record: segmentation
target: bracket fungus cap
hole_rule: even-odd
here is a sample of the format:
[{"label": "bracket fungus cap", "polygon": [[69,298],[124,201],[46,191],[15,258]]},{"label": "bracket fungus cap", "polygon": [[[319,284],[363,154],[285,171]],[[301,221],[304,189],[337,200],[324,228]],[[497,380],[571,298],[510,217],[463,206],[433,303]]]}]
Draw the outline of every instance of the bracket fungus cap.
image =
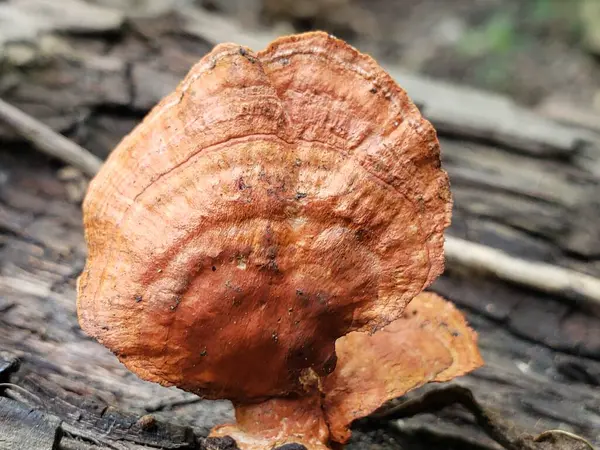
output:
[{"label": "bracket fungus cap", "polygon": [[259,53],[235,44],[221,44],[194,66],[175,91],[162,100],[113,152],[91,184],[83,205],[88,258],[78,284],[78,315],[83,330],[113,351],[128,368],[144,379],[193,392],[205,397],[248,402],[305,391],[303,379],[311,373],[323,378],[335,368],[335,340],[352,331],[373,331],[400,317],[405,306],[443,271],[443,233],[450,220],[451,201],[447,174],[441,169],[436,132],[400,87],[373,60],[342,41],[319,31],[278,39]]}]

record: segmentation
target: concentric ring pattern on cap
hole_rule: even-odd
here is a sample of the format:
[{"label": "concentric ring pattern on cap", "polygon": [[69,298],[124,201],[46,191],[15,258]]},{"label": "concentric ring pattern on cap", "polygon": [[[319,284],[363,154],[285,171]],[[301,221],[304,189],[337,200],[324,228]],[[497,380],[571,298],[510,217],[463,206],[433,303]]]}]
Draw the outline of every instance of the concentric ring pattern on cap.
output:
[{"label": "concentric ring pattern on cap", "polygon": [[192,69],[174,92],[162,100],[133,132],[124,138],[92,182],[83,206],[88,259],[78,285],[78,314],[83,329],[117,354],[121,361],[141,378],[181,388],[208,397],[247,401],[301,391],[306,374],[324,375],[335,368],[334,340],[353,330],[373,330],[399,317],[407,303],[443,271],[443,231],[449,225],[451,204],[447,174],[440,168],[439,147],[435,131],[401,89],[372,59],[326,33],[316,32],[280,38],[259,54],[234,44],[219,45]]}]

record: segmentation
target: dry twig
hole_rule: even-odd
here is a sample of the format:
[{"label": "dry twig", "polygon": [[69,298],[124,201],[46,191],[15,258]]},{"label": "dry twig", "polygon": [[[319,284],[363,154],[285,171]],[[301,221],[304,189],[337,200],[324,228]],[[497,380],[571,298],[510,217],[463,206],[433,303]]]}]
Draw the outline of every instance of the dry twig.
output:
[{"label": "dry twig", "polygon": [[33,143],[36,148],[43,152],[66,162],[79,169],[88,175],[93,176],[101,167],[102,161],[88,151],[72,141],[57,133],[44,124],[11,105],[0,99],[0,119],[10,125],[18,133]]},{"label": "dry twig", "polygon": [[584,302],[600,308],[600,280],[591,276],[569,269],[548,264],[524,260],[510,255],[500,250],[454,237],[446,236],[445,253],[448,265],[468,268],[488,273],[501,279],[544,292]]},{"label": "dry twig", "polygon": [[0,389],[4,390],[5,389],[11,389],[19,392],[24,395],[29,399],[33,399],[34,401],[38,406],[43,404],[42,400],[36,395],[33,393],[22,387],[12,383],[0,383]]}]

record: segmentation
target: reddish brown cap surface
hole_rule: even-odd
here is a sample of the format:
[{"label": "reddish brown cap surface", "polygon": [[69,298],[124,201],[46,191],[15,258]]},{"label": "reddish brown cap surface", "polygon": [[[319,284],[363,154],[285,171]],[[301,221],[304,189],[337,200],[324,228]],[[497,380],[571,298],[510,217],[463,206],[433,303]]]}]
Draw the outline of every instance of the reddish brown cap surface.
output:
[{"label": "reddish brown cap surface", "polygon": [[127,367],[144,379],[178,387],[209,397],[244,401],[302,391],[301,377],[310,369],[323,376],[335,367],[334,340],[353,330],[371,330],[397,319],[408,302],[443,271],[443,231],[449,225],[450,201],[447,176],[441,168],[435,131],[395,82],[371,59],[341,41],[321,32],[280,38],[259,54],[233,44],[219,45],[190,71],[175,92],[165,98],[117,147],[91,185],[83,206],[88,259],[78,286],[78,310],[81,327],[117,354]]}]

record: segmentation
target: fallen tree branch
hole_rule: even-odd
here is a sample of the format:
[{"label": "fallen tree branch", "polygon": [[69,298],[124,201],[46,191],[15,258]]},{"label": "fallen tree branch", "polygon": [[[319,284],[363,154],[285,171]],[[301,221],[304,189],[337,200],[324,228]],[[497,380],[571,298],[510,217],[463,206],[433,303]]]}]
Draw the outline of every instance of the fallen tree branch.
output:
[{"label": "fallen tree branch", "polygon": [[0,119],[10,125],[17,132],[32,143],[36,148],[45,153],[68,163],[90,176],[93,176],[101,167],[102,161],[88,151],[72,141],[57,133],[47,126],[16,108],[0,99]]},{"label": "fallen tree branch", "polygon": [[[447,235],[445,246],[445,251],[448,267],[462,267],[490,274],[504,280],[534,289],[585,303],[600,308],[600,279],[565,268],[521,259],[510,255],[500,250]],[[88,151],[16,108],[0,100],[0,117],[12,126],[25,137],[32,141],[39,150],[62,160],[81,170],[90,176],[95,175],[103,163]]]},{"label": "fallen tree branch", "polygon": [[472,242],[450,236],[446,236],[445,253],[448,266],[461,267],[472,269],[496,276],[501,279],[537,290],[578,301],[600,308],[600,280],[591,276],[569,269],[548,264],[524,260],[510,255],[500,250]]}]

